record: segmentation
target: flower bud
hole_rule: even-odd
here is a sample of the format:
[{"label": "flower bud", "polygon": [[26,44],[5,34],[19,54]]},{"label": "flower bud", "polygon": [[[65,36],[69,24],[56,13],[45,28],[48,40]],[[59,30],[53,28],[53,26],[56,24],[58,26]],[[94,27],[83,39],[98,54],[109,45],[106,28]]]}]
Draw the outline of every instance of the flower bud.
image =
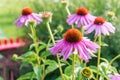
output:
[{"label": "flower bud", "polygon": [[62,32],[64,28],[63,27],[62,25],[59,25],[57,28],[58,31],[61,32]]},{"label": "flower bud", "polygon": [[91,78],[92,74],[93,74],[90,68],[89,67],[85,67],[84,69],[83,67],[82,74],[83,76],[87,78]]},{"label": "flower bud", "polygon": [[13,60],[17,60],[18,59],[18,55],[17,54],[13,54],[12,58]]},{"label": "flower bud", "polygon": [[114,17],[115,15],[116,14],[112,11],[108,11],[107,14],[109,17]]},{"label": "flower bud", "polygon": [[52,13],[50,12],[43,12],[42,15],[42,19],[45,21],[51,22],[52,17]]},{"label": "flower bud", "polygon": [[36,26],[36,21],[34,20],[29,20],[28,23],[28,25],[31,25]]}]

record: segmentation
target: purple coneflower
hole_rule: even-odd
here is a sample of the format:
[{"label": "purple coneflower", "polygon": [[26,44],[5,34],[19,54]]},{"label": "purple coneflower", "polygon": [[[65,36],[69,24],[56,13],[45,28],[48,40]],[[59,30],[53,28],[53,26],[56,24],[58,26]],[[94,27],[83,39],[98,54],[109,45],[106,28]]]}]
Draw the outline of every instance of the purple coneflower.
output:
[{"label": "purple coneflower", "polygon": [[42,21],[41,16],[41,15],[31,12],[33,11],[29,8],[25,8],[22,10],[22,14],[15,22],[16,26],[20,27],[24,26],[22,25],[28,26],[28,22],[31,20],[35,20],[36,22],[36,24],[38,24]]},{"label": "purple coneflower", "polygon": [[76,51],[79,55],[81,59],[85,60],[85,62],[88,62],[91,57],[92,56],[96,56],[92,54],[92,52],[96,52],[97,48],[100,48],[97,44],[91,41],[85,37],[82,37],[82,35],[80,31],[74,28],[71,28],[73,29],[69,29],[66,33],[65,32],[64,39],[58,40],[56,44],[56,45],[51,48],[50,47],[50,51],[53,55],[57,55],[55,54],[59,53],[61,57],[62,55],[64,60],[65,60],[67,59],[69,55],[74,54],[75,54]]},{"label": "purple coneflower", "polygon": [[109,35],[109,32],[114,33],[115,31],[115,27],[112,27],[114,26],[110,23],[105,21],[105,19],[101,17],[96,17],[98,18],[94,18],[96,19],[90,24],[84,27],[84,29],[87,31],[84,33],[88,34],[94,31],[95,29],[95,36],[100,36],[102,32],[104,35]]},{"label": "purple coneflower", "polygon": [[95,17],[88,13],[88,11],[85,7],[81,7],[77,9],[75,14],[73,14],[69,16],[68,15],[67,22],[69,25],[73,25],[75,22],[77,25],[77,27],[79,27],[90,24],[92,22],[92,20],[93,22]]},{"label": "purple coneflower", "polygon": [[113,74],[115,75],[110,75],[110,80],[120,80],[120,75],[118,74]]}]

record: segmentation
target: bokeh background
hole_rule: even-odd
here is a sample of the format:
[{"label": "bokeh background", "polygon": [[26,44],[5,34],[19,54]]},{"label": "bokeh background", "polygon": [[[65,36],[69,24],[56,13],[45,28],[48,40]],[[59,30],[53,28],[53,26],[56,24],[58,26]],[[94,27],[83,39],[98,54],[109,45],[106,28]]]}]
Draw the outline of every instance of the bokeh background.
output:
[{"label": "bokeh background", "polygon": [[[60,33],[62,37],[62,33],[64,33],[65,30],[68,29],[71,27],[66,24],[67,13],[65,9],[65,5],[63,4],[61,4],[61,0],[0,0],[0,39],[9,38],[7,39],[11,38],[20,37],[25,37],[29,35],[27,33],[30,31],[28,27],[25,27],[19,28],[15,26],[14,22],[21,14],[21,12],[22,8],[29,7],[34,11],[34,12],[39,13],[46,11],[49,11],[53,13],[52,21],[51,26],[53,32],[59,29],[59,25],[60,26],[64,29],[63,31],[64,32]],[[110,22],[116,27],[116,31],[115,34],[111,34],[110,36],[102,37],[102,41],[106,43],[109,46],[104,46],[102,49],[102,57],[106,58],[106,59],[110,60],[117,55],[120,54],[120,1],[118,0],[70,0],[69,7],[71,13],[75,13],[76,9],[81,6],[87,7],[89,10],[89,12],[95,16],[101,16],[105,18],[107,22],[108,21]],[[41,24],[37,26],[37,36],[38,36],[40,40],[42,40],[46,41],[48,37],[48,33],[44,30],[46,30],[46,25],[45,27],[44,23],[41,23]],[[119,66],[120,61],[118,58],[113,64],[116,68],[117,66],[118,71],[120,70],[120,66]],[[93,40],[93,34],[89,34],[91,35],[84,35],[87,36]],[[27,52],[27,47],[26,50]],[[90,63],[93,64],[95,63]],[[94,59],[93,60],[94,62]]]}]

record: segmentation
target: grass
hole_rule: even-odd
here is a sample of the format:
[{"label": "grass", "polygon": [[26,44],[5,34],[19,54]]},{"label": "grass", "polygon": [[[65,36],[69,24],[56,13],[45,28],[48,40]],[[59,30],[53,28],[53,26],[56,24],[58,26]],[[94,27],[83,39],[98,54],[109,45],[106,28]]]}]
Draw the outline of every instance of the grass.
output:
[{"label": "grass", "polygon": [[29,0],[19,0],[21,1],[17,0],[13,0],[15,1],[9,0],[0,0],[0,30],[2,30],[8,38],[21,36],[25,35],[24,30],[24,28],[17,28],[14,23],[14,22],[17,18],[18,17],[19,17],[21,9],[24,7],[28,7],[31,5],[29,4],[31,0],[27,1]]}]

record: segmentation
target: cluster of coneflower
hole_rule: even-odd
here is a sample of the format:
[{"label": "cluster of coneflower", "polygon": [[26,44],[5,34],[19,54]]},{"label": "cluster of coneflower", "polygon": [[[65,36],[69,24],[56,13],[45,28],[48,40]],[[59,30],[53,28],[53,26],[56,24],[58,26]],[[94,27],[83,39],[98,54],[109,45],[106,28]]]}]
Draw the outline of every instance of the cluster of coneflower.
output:
[{"label": "cluster of coneflower", "polygon": [[[63,57],[64,60],[69,59],[67,58],[71,55],[75,56],[74,55],[78,54],[80,59],[85,61],[86,63],[90,61],[88,60],[91,59],[93,57],[97,57],[98,59],[97,68],[98,66],[98,71],[99,73],[100,56],[101,50],[100,52],[101,42],[101,35],[109,35],[111,33],[115,33],[115,28],[111,23],[106,21],[105,19],[101,17],[97,17],[92,15],[89,13],[87,8],[83,7],[79,7],[74,14],[69,14],[67,20],[65,21],[69,24],[67,25],[72,25],[72,28],[69,29],[65,32],[64,37],[63,39],[55,41],[54,38],[54,37],[51,31],[49,23],[49,19],[51,18],[52,14],[53,13],[47,12],[39,14],[33,13],[31,9],[29,8],[25,8],[22,10],[22,14],[15,22],[16,26],[21,27],[25,25],[26,26],[30,26],[33,37],[34,37],[33,42],[36,44],[36,35],[34,26],[41,23],[44,19],[47,19],[47,22],[46,22],[48,30],[49,33],[52,41],[54,45],[53,47],[49,48],[50,52],[54,55],[57,55],[58,61],[59,61],[59,57]],[[84,33],[87,34],[91,33],[94,32],[96,40],[98,40],[98,44],[92,41],[86,37],[84,37]],[[88,69],[90,68],[85,68],[82,73],[85,77],[86,75],[89,79],[89,76],[93,73]],[[118,75],[116,76],[111,76],[110,80],[115,80],[116,77],[118,77]],[[73,64],[73,75],[72,80],[74,80],[74,63]],[[36,50],[36,54],[38,54],[37,47],[38,49],[38,45],[36,45],[35,49]],[[98,56],[97,56],[94,54],[97,50],[98,48]],[[60,65],[60,63],[59,65],[60,71],[60,72],[62,76],[62,71]],[[82,32],[78,29],[77,28],[79,28],[81,27],[83,31]],[[37,59],[38,61],[38,65],[39,63],[39,59]],[[91,73],[89,74],[85,73],[87,72]],[[97,78],[95,79],[98,79],[98,75],[97,73]],[[76,29],[74,26],[78,26],[77,27]],[[73,56],[73,61],[74,61],[74,57]],[[62,78],[64,80],[63,75]],[[66,1],[67,3],[67,0]]]}]

